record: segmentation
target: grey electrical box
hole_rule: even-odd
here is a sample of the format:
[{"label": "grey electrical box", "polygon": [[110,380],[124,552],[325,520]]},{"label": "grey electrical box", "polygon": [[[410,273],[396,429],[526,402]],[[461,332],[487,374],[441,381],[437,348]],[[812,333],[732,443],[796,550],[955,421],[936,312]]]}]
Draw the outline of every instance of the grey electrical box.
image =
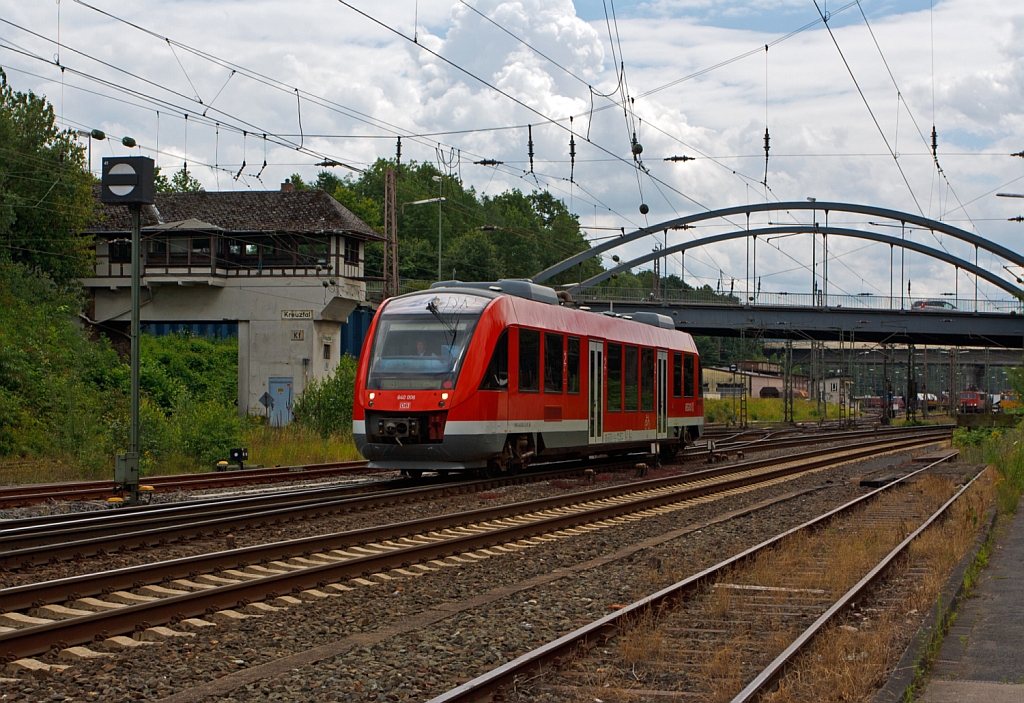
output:
[{"label": "grey electrical box", "polygon": [[101,189],[101,202],[111,204],[153,204],[155,197],[154,162],[150,157],[104,157],[102,166]]},{"label": "grey electrical box", "polygon": [[136,452],[129,452],[116,455],[115,468],[115,483],[122,485],[129,485],[138,484],[139,480],[139,454]]}]

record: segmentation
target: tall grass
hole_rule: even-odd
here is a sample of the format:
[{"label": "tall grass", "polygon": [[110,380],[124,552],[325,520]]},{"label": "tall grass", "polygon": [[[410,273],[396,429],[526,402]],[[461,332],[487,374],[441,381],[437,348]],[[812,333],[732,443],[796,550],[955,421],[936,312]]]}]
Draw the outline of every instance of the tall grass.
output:
[{"label": "tall grass", "polygon": [[250,461],[268,466],[281,466],[339,461],[347,461],[361,459],[349,433],[335,433],[324,436],[318,432],[295,424],[277,428],[261,424],[247,430],[244,434],[244,440],[249,450]]},{"label": "tall grass", "polygon": [[959,428],[954,431],[953,444],[960,449],[963,459],[967,461],[990,463],[995,468],[999,476],[996,482],[997,500],[1000,512],[1004,514],[1011,514],[1015,512],[1024,486],[1024,427],[1019,426],[1012,428],[985,428],[974,430]]},{"label": "tall grass", "polygon": [[[748,420],[756,422],[782,422],[784,418],[783,400],[779,398],[748,398],[747,403]],[[711,399],[704,398],[704,418],[709,422],[737,422],[739,418],[740,400],[731,398]],[[818,412],[817,402],[804,399],[794,399],[794,421],[815,421],[823,416]],[[835,419],[839,418],[839,406],[827,403],[825,417]]]}]

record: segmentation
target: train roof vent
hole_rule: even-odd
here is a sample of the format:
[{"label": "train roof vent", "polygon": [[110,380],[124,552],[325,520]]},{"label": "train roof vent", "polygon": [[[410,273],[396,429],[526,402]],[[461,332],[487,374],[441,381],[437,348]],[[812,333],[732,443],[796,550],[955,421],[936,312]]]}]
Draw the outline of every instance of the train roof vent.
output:
[{"label": "train roof vent", "polygon": [[496,282],[478,282],[444,281],[432,284],[430,288],[472,288],[492,291],[553,305],[559,305],[560,301],[555,291],[551,288],[537,284],[527,280],[502,279]]},{"label": "train roof vent", "polygon": [[671,317],[666,315],[649,312],[635,312],[631,314],[631,320],[666,329],[675,329],[675,324]]}]

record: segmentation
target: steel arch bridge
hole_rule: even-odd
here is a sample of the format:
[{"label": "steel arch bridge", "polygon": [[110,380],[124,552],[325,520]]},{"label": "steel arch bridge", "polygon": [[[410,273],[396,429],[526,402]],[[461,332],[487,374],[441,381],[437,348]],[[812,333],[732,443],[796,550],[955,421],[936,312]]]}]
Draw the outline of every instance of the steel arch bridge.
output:
[{"label": "steel arch bridge", "polygon": [[[919,253],[961,269],[1009,293],[1016,301],[1024,301],[1024,290],[1013,282],[958,256],[916,242],[854,226],[835,227],[828,224],[829,213],[859,214],[942,233],[974,246],[976,251],[988,251],[1010,264],[1024,268],[1024,256],[976,234],[945,223],[909,213],[866,205],[835,202],[792,201],[738,206],[689,215],[645,227],[604,242],[537,273],[532,280],[541,283],[603,253],[646,236],[720,219],[737,227],[732,231],[703,237],[644,254],[565,288],[574,295],[621,273],[664,256],[734,239],[810,233],[856,238],[884,243]],[[732,335],[744,329],[758,328],[768,336],[814,339],[842,339],[851,334],[864,341],[1024,348],[1024,316],[1016,314],[948,311],[937,314],[907,315],[905,310],[851,310],[828,307],[826,303],[812,306],[780,306],[748,305],[748,300],[731,307],[694,304],[636,303],[631,307],[650,310],[659,307],[675,316],[677,323],[699,334]],[[823,211],[826,224],[779,224],[751,229],[731,223],[728,218],[766,212],[808,211]],[[623,304],[615,303],[616,310],[624,310]]]},{"label": "steel arch bridge", "polygon": [[1024,256],[975,234],[943,222],[908,213],[866,205],[834,202],[789,201],[776,203],[761,203],[709,211],[678,218],[642,228],[607,241],[566,259],[536,274],[532,281],[542,282],[607,251],[649,235],[694,224],[741,215],[748,216],[755,213],[802,210],[823,211],[826,219],[826,225],[782,224],[753,229],[742,229],[692,240],[634,258],[568,288],[571,294],[595,285],[617,274],[664,256],[732,239],[765,237],[783,234],[817,233],[871,240],[914,251],[955,266],[991,283],[1017,298],[1024,296],[1024,291],[1012,283],[969,261],[925,245],[872,231],[845,227],[830,227],[827,223],[828,215],[833,212],[868,215],[945,234],[973,245],[976,249],[988,251],[1013,264],[1024,268]]}]

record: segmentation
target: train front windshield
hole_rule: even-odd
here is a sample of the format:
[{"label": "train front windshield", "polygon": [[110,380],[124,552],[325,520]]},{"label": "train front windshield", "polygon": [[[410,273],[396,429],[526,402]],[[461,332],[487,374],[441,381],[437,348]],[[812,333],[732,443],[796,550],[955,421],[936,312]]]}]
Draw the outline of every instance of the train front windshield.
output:
[{"label": "train front windshield", "polygon": [[479,296],[463,294],[436,294],[428,293],[393,300],[386,306],[379,319],[374,339],[367,388],[381,390],[449,390],[455,387],[462,361],[476,325],[484,308],[490,300]]}]

